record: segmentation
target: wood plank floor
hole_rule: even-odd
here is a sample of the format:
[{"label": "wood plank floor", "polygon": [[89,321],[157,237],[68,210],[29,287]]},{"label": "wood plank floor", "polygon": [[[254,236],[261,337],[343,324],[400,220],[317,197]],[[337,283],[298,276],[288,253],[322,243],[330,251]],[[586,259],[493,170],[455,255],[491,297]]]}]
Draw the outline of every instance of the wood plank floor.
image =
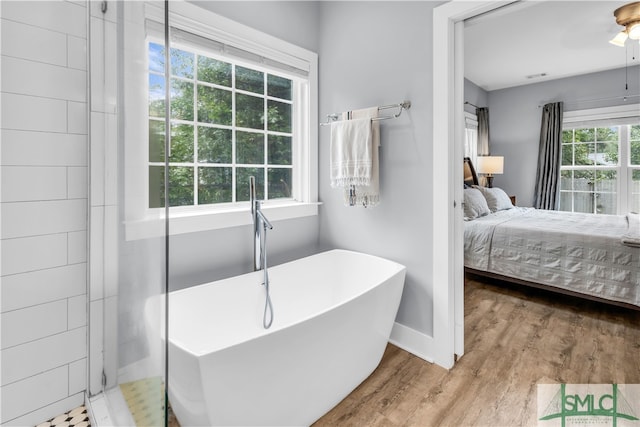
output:
[{"label": "wood plank floor", "polygon": [[465,288],[465,354],[450,371],[424,361],[392,345],[388,346],[380,365],[372,375],[330,412],[316,422],[313,426],[536,426],[537,384],[554,383],[590,384],[601,383],[640,384],[640,312],[555,294],[539,290],[467,276]]}]

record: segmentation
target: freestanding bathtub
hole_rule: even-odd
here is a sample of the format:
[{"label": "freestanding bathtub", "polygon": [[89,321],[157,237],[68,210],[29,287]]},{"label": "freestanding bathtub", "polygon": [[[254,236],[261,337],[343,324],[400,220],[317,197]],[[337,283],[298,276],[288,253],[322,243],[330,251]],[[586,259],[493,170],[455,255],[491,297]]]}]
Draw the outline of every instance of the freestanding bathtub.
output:
[{"label": "freestanding bathtub", "polygon": [[[261,272],[255,272],[169,293],[169,400],[181,426],[204,425],[284,426],[310,425],[338,403],[371,374],[380,362],[396,316],[403,288],[406,268],[402,265],[379,257],[343,250],[333,250],[269,268],[271,295],[275,318],[270,329],[265,330],[262,325],[265,295]],[[159,324],[164,299],[160,297],[147,305],[148,326],[152,329]]]}]

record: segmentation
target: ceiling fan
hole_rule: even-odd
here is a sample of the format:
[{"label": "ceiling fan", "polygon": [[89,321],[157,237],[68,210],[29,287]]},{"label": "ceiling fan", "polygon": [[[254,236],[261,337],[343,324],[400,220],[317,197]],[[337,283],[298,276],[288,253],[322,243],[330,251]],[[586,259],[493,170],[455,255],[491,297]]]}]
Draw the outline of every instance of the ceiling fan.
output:
[{"label": "ceiling fan", "polygon": [[610,43],[620,47],[624,47],[627,38],[634,40],[640,40],[640,1],[627,4],[616,9],[613,13],[616,19],[617,24],[624,26],[625,28],[612,39]]}]

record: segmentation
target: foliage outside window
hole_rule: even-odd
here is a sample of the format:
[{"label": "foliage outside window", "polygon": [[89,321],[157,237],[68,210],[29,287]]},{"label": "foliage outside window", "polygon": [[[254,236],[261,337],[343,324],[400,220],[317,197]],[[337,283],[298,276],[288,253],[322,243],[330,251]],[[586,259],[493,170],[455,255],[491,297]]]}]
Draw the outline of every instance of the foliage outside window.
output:
[{"label": "foliage outside window", "polygon": [[615,214],[624,211],[640,211],[640,125],[623,125],[567,129],[563,130],[562,151],[560,201],[559,209],[566,211],[607,214]]},{"label": "foliage outside window", "polygon": [[[249,200],[249,176],[256,176],[258,199],[287,199],[292,197],[293,184],[293,121],[294,107],[293,80],[283,76],[243,66],[183,49],[170,48],[170,103],[171,149],[168,168],[169,178],[169,206],[192,206],[231,203]],[[149,71],[149,208],[164,207],[165,105],[164,46],[150,41],[148,45]]]}]

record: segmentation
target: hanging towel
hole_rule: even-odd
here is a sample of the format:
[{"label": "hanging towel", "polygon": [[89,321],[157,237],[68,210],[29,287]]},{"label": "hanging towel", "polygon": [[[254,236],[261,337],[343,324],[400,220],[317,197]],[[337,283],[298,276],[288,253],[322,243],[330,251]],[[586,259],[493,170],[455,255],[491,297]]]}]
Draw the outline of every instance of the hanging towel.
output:
[{"label": "hanging towel", "polygon": [[622,244],[633,247],[640,247],[640,214],[630,213],[627,216],[628,225],[628,229],[627,233],[622,236],[621,241]]},{"label": "hanging towel", "polygon": [[354,185],[369,185],[371,179],[372,163],[372,143],[371,120],[366,119],[337,121],[331,123],[331,143],[330,147],[331,157],[331,187],[348,188]]},{"label": "hanging towel", "polygon": [[[371,120],[372,146],[372,164],[370,182],[365,185],[356,185],[350,189],[352,191],[344,191],[344,197],[345,205],[367,207],[374,207],[380,203],[379,179],[379,158],[380,136],[380,126],[377,120]],[[378,106],[364,109],[352,111],[348,114],[352,120],[356,120],[364,118],[373,119],[378,118]]]}]

